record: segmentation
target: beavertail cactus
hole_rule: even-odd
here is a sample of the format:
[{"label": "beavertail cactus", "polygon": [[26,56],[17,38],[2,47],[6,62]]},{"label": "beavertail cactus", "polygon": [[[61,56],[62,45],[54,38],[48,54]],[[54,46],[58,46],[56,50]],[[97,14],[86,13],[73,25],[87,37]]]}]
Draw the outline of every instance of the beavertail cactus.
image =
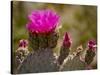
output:
[{"label": "beavertail cactus", "polygon": [[[60,18],[58,14],[51,10],[35,10],[37,11],[32,11],[32,13],[28,16],[29,22],[26,24],[26,28],[29,34],[29,36],[28,41],[26,40],[20,40],[19,47],[16,51],[16,62],[19,62],[19,64],[16,71],[14,73],[18,74],[27,73],[31,73],[48,72],[63,71],[78,70],[82,70],[89,69],[92,67],[89,65],[93,60],[94,55],[95,57],[96,47],[96,43],[93,41],[89,41],[88,45],[88,49],[87,51],[80,46],[77,50],[71,53],[71,49],[72,41],[70,36],[69,33],[66,32],[64,36],[63,43],[62,43],[59,55],[55,56],[52,49],[56,47],[59,36],[59,33],[57,31]],[[28,51],[28,43],[29,41],[29,46],[30,46],[32,50],[30,50],[31,52]],[[81,55],[86,52],[85,58],[82,58]]]},{"label": "beavertail cactus", "polygon": [[56,60],[53,54],[52,48],[56,47],[57,42],[58,38],[58,33],[56,32],[56,28],[58,25],[59,17],[54,11],[48,10],[36,10],[38,11],[34,11],[28,16],[29,18],[29,22],[26,26],[27,29],[29,33],[29,43],[32,48],[32,51],[23,62],[18,68],[17,72],[15,73],[25,73],[40,72],[45,72],[58,71],[58,67],[56,61]]}]

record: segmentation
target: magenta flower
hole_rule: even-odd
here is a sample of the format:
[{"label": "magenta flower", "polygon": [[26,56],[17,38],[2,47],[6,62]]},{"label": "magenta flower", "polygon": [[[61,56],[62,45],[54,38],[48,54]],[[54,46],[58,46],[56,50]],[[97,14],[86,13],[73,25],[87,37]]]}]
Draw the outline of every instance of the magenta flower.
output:
[{"label": "magenta flower", "polygon": [[96,44],[97,43],[93,40],[90,40],[88,43],[88,48],[91,50],[95,50]]},{"label": "magenta flower", "polygon": [[20,40],[19,43],[19,47],[24,47],[24,48],[28,46],[28,41],[26,40]]},{"label": "magenta flower", "polygon": [[72,41],[68,33],[66,32],[64,37],[63,46],[66,46],[67,48],[71,48],[70,47],[72,43]]},{"label": "magenta flower", "polygon": [[34,33],[32,32],[41,33],[47,33],[53,31],[54,31],[58,24],[59,18],[59,17],[54,11],[48,10],[35,10],[37,11],[33,11],[28,17],[30,21],[26,26],[26,27],[28,31]]}]

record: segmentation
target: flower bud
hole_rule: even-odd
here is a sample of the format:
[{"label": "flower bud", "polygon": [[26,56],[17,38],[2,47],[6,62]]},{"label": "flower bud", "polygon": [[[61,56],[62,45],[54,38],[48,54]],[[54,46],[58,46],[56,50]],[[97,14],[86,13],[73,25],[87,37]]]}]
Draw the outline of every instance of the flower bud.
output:
[{"label": "flower bud", "polygon": [[96,42],[92,40],[91,39],[88,43],[88,49],[85,56],[85,61],[87,64],[88,65],[92,62],[95,55],[96,49]]},{"label": "flower bud", "polygon": [[88,43],[88,46],[89,50],[95,51],[96,46],[96,42],[94,40],[90,40]]},{"label": "flower bud", "polygon": [[72,43],[70,36],[66,31],[64,38],[63,45],[64,46],[68,48],[70,48],[70,47]]},{"label": "flower bud", "polygon": [[26,40],[20,40],[19,43],[19,47],[24,47],[24,48],[28,46],[28,41]]},{"label": "flower bud", "polygon": [[69,55],[71,43],[72,43],[71,39],[68,33],[66,31],[64,38],[63,45],[61,47],[60,54],[58,60],[59,65],[61,65],[66,57]]}]

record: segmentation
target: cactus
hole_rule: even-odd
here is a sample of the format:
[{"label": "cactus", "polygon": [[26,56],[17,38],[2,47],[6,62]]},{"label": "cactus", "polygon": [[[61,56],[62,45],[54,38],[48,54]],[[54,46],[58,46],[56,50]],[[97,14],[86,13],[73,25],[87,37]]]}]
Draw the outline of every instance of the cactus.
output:
[{"label": "cactus", "polygon": [[[94,55],[95,57],[95,52],[96,48],[94,46],[97,44],[92,41],[89,41],[88,46],[88,50],[82,48],[82,46],[77,48],[77,50],[71,54],[71,48],[72,42],[71,38],[67,32],[65,33],[63,43],[62,43],[59,55],[54,56],[53,49],[54,48],[56,47],[59,36],[59,34],[56,30],[58,26],[59,18],[60,18],[54,11],[48,10],[35,10],[37,11],[34,11],[28,16],[29,20],[30,20],[26,26],[27,29],[29,33],[29,37],[28,39],[29,43],[26,43],[26,42],[22,40],[19,45],[19,47],[16,52],[16,58],[17,58],[16,62],[18,61],[20,62],[15,72],[14,72],[15,74],[30,73],[48,72],[62,71],[66,71],[79,70],[91,69],[93,68],[89,65],[93,60]],[[31,52],[28,51],[28,47],[29,45],[32,49]],[[83,55],[86,51],[85,58],[82,57],[82,53]]]},{"label": "cactus", "polygon": [[[33,39],[30,41],[33,47],[32,48],[34,49],[32,51],[23,62],[18,68],[17,74],[18,73],[32,73],[32,72],[36,73],[43,72],[47,72],[58,71],[58,64],[56,62],[56,58],[53,54],[53,52],[52,48],[54,48],[55,47],[57,43],[56,43],[58,38],[57,37],[57,33],[53,32],[52,31],[52,35],[51,33],[47,35],[48,34],[41,36],[43,35],[38,34],[40,35],[37,34],[37,38],[38,42],[35,46],[37,46],[37,50],[36,47],[33,46],[34,44],[33,43],[34,39]],[[31,38],[34,38],[34,36],[31,36]],[[44,40],[47,40],[47,42],[44,42]],[[54,38],[55,37],[57,38]],[[50,41],[52,42],[49,42]]]},{"label": "cactus", "polygon": [[71,40],[68,33],[66,32],[64,39],[63,44],[60,51],[60,55],[58,59],[59,66],[60,65],[61,65],[66,57],[69,55],[71,43]]},{"label": "cactus", "polygon": [[80,70],[85,70],[85,66],[86,68],[85,64],[86,66],[85,62],[83,62],[81,61],[79,56],[76,56],[72,59],[74,60],[68,60],[65,64],[61,70],[62,71],[67,71]]},{"label": "cactus", "polygon": [[88,42],[88,49],[86,53],[85,60],[85,61],[87,64],[88,65],[92,62],[96,52],[96,48],[95,50],[96,45],[95,41],[91,40]]},{"label": "cactus", "polygon": [[[76,55],[72,54],[73,58],[72,59],[68,59],[63,65],[63,67],[62,65],[60,70],[63,71],[67,71],[80,70],[85,70],[86,66],[86,63],[82,61],[81,61],[79,53],[78,56],[76,52]],[[70,58],[70,57],[71,56],[67,57]]]},{"label": "cactus", "polygon": [[16,60],[16,67],[18,67],[23,61],[29,53],[28,48],[28,41],[23,39],[19,41],[19,47],[16,51],[15,54],[16,58],[15,56]]},{"label": "cactus", "polygon": [[22,66],[19,66],[17,73],[33,73],[46,72],[58,71],[58,67],[56,62],[55,61],[55,57],[52,55],[53,53],[51,49],[47,48],[48,49],[41,49],[36,52],[33,52],[29,54],[25,60],[21,65]]}]

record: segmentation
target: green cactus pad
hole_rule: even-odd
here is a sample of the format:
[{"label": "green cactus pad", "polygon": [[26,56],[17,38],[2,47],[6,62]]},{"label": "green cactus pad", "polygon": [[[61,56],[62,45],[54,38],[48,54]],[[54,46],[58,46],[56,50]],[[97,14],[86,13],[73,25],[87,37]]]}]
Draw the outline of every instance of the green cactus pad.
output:
[{"label": "green cactus pad", "polygon": [[79,56],[75,56],[72,60],[69,60],[66,62],[61,70],[62,71],[67,71],[80,70],[84,70],[86,67],[86,63],[81,61]]},{"label": "green cactus pad", "polygon": [[21,74],[24,73],[33,73],[46,72],[53,72],[58,71],[58,67],[56,61],[55,63],[56,60],[54,56],[53,55],[53,51],[51,49],[45,48],[47,49],[38,50],[34,53],[35,52],[30,53],[28,57],[27,55],[27,57],[19,67],[20,68],[18,68],[16,73],[20,74],[21,72]]}]

